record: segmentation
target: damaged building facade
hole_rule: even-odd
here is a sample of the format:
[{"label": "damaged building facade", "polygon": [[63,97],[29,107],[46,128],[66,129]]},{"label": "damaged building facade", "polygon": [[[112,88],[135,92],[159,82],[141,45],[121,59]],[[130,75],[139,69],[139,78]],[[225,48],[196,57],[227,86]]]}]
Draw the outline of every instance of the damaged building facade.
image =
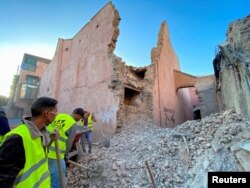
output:
[{"label": "damaged building facade", "polygon": [[[214,80],[213,76],[209,77],[200,78],[181,72],[178,59],[172,47],[166,23],[162,22],[158,37],[157,46],[151,50],[151,65],[144,67],[135,67],[129,66],[113,53],[115,48],[119,33],[119,27],[120,17],[118,12],[112,4],[108,3],[71,39],[59,39],[55,54],[43,75],[40,84],[38,96],[48,96],[56,98],[59,102],[58,107],[58,112],[71,113],[75,107],[81,107],[95,114],[98,126],[101,126],[105,134],[110,138],[120,128],[131,114],[135,115],[146,114],[153,119],[156,124],[162,127],[173,127],[187,120],[193,119],[193,111],[195,106],[201,110],[201,116],[217,111],[214,93]],[[210,105],[211,109],[205,108],[206,105]],[[94,134],[99,134],[97,127]],[[210,102],[204,99],[210,97]],[[202,94],[198,97],[198,93]]]},{"label": "damaged building facade", "polygon": [[220,71],[217,86],[218,93],[217,96],[219,105],[221,110],[231,108],[235,108],[238,113],[244,116],[249,116],[250,112],[250,14],[244,18],[231,23],[227,32],[227,39],[225,43],[219,45],[221,52],[222,57],[219,63]]}]

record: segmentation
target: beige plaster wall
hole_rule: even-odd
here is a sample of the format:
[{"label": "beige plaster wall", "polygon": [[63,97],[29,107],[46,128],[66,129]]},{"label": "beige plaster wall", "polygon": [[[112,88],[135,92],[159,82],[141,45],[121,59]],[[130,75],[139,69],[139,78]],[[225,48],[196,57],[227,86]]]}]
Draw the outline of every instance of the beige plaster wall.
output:
[{"label": "beige plaster wall", "polygon": [[236,110],[236,112],[244,116],[249,116],[250,112],[250,31],[249,27],[250,23],[250,15],[245,17],[234,22],[230,23],[227,33],[227,41],[223,44],[219,44],[223,57],[222,61],[220,62],[221,68],[220,79],[219,79],[221,87],[219,94],[223,102],[223,106],[225,109],[234,107]]},{"label": "beige plaster wall", "polygon": [[212,113],[218,112],[219,110],[218,102],[221,102],[216,100],[220,100],[221,99],[217,99],[215,88],[215,79],[213,75],[211,75],[209,76],[198,77],[196,82],[195,85],[195,86],[197,89],[198,94],[199,98],[199,105],[201,113],[201,116],[204,117],[209,115]]}]

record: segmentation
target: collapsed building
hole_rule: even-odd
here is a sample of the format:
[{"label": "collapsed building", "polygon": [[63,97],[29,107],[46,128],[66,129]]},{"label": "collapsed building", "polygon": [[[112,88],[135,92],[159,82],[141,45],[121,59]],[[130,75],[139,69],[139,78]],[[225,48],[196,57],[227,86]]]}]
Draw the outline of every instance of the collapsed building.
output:
[{"label": "collapsed building", "polygon": [[[217,87],[214,87],[215,83],[214,76],[207,76],[199,78],[195,81],[195,85],[199,98],[201,114],[209,114],[215,109],[228,109],[220,113],[214,113],[197,121],[188,121],[171,129],[167,128],[163,129],[155,126],[155,123],[147,115],[130,114],[127,118],[123,129],[111,139],[111,148],[99,148],[94,150],[92,158],[85,156],[81,163],[90,167],[103,166],[104,171],[101,177],[96,179],[92,178],[90,171],[71,165],[68,169],[67,173],[68,177],[68,186],[73,187],[156,187],[160,188],[173,187],[209,187],[209,183],[208,172],[248,172],[250,169],[250,128],[248,100],[249,100],[249,89],[248,85],[249,81],[249,62],[250,16],[229,24],[227,44],[220,45],[222,52],[217,54],[223,57],[215,60],[220,64],[219,74],[215,74]],[[218,105],[212,101],[216,98],[218,101]],[[184,86],[192,86],[191,82]]]},{"label": "collapsed building", "polygon": [[108,3],[71,39],[59,39],[55,54],[43,75],[40,84],[38,96],[48,96],[56,98],[59,102],[58,107],[59,112],[71,113],[75,107],[82,107],[90,112],[94,112],[99,126],[105,127],[104,132],[109,138],[123,125],[126,118],[130,113],[146,114],[153,119],[156,124],[162,127],[173,127],[187,120],[194,118],[194,109],[200,112],[202,117],[218,110],[214,94],[214,76],[209,76],[200,78],[181,72],[178,59],[171,44],[166,22],[162,23],[158,37],[157,46],[151,50],[151,65],[144,67],[135,67],[129,66],[119,57],[114,54],[114,51],[119,34],[119,30],[118,26],[121,19],[118,12],[112,3]]},{"label": "collapsed building", "polygon": [[[26,71],[30,64],[25,59],[30,56],[25,56],[23,76],[19,83],[19,95],[31,99],[39,86],[38,96],[51,96],[59,100],[59,111],[71,113],[74,108],[79,106],[95,113],[99,125],[105,127],[104,132],[111,137],[121,126],[126,127],[112,139],[112,149],[105,148],[95,151],[91,161],[85,161],[86,165],[97,161],[105,167],[102,177],[95,181],[90,182],[83,180],[84,173],[88,173],[87,169],[77,169],[72,166],[68,173],[70,187],[82,187],[86,185],[92,187],[120,187],[150,187],[145,168],[145,161],[149,161],[152,165],[152,169],[158,187],[203,187],[207,187],[207,173],[214,171],[249,171],[249,149],[241,148],[239,144],[250,140],[250,121],[240,115],[249,116],[249,78],[250,16],[232,23],[229,28],[227,42],[220,45],[219,62],[220,66],[216,81],[213,75],[197,77],[181,72],[178,59],[171,45],[166,23],[162,22],[156,47],[152,49],[150,66],[137,68],[129,66],[113,53],[119,33],[118,27],[120,19],[119,14],[112,4],[108,3],[73,38],[67,40],[59,39],[54,58],[41,67],[48,66],[41,78],[32,79],[34,84],[30,85],[29,75]],[[169,129],[189,119],[193,119],[193,112],[200,111],[195,115],[203,117],[220,110],[231,108],[235,108],[238,114],[233,109],[220,113],[216,113],[199,121],[189,121],[173,129]],[[40,73],[39,64],[36,59],[32,64],[32,72]],[[161,127],[168,127],[164,130],[154,126],[155,124]],[[22,86],[26,84],[26,89]]]},{"label": "collapsed building", "polygon": [[227,109],[233,107],[236,109],[237,113],[241,114],[245,116],[249,116],[250,112],[250,49],[250,14],[244,18],[231,23],[228,30],[227,35],[227,40],[224,44],[220,44],[219,47],[221,51],[221,57],[219,62],[220,70],[217,85],[218,95],[217,93],[218,103],[221,109]]}]

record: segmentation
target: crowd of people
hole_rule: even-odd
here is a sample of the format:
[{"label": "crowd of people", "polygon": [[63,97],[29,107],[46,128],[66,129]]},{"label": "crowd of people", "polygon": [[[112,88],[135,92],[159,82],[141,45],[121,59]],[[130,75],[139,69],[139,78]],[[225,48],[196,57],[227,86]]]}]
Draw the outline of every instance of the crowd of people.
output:
[{"label": "crowd of people", "polygon": [[[23,120],[23,124],[11,130],[4,112],[0,112],[0,187],[8,188],[9,187],[33,187],[56,188],[65,187],[67,181],[66,176],[66,163],[69,158],[69,154],[71,150],[77,132],[83,128],[86,130],[81,136],[81,142],[83,152],[86,152],[85,143],[88,143],[88,153],[91,154],[92,150],[93,126],[93,122],[96,122],[95,116],[82,108],[76,108],[71,114],[59,113],[57,111],[57,100],[47,97],[40,97],[33,102],[31,106],[31,117],[25,118]],[[61,169],[63,177],[63,181],[61,181],[59,165]]]}]

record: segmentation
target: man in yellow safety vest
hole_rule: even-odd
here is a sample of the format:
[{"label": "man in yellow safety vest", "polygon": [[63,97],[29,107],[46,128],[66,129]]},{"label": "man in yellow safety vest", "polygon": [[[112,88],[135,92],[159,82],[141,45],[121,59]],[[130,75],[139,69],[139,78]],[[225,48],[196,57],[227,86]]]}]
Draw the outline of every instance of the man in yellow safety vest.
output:
[{"label": "man in yellow safety vest", "polygon": [[3,142],[0,147],[0,187],[32,188],[35,187],[46,188],[50,188],[50,176],[48,168],[48,163],[46,151],[46,147],[50,141],[50,139],[45,127],[53,121],[56,116],[57,110],[57,102],[55,99],[47,97],[40,97],[32,103],[31,110],[31,114],[32,116],[30,121],[25,121],[25,123],[21,125],[9,132],[4,136]]},{"label": "man in yellow safety vest", "polygon": [[[88,147],[88,152],[90,155],[92,151],[92,147],[93,131],[93,122],[97,122],[96,121],[95,117],[93,113],[90,116],[90,112],[86,111],[84,113],[83,123],[84,125],[85,126],[90,130],[88,131],[84,134],[86,141],[87,139]],[[84,150],[85,152],[85,148],[83,143],[83,152]],[[83,140],[81,141],[83,142]]]},{"label": "man in yellow safety vest", "polygon": [[[79,121],[72,115],[59,113],[56,117],[54,121],[47,127],[48,132],[53,132],[56,128],[59,132],[60,136],[58,140],[59,151],[60,153],[60,158],[63,172],[62,173],[64,176],[64,183],[66,183],[66,166],[65,159],[67,159],[75,137],[77,132],[77,126],[76,121]],[[57,158],[55,144],[53,142],[49,148],[48,156],[49,160],[49,169],[51,176],[51,180],[52,188],[60,188],[60,181],[58,169]],[[83,116],[83,111],[82,114]]]}]

